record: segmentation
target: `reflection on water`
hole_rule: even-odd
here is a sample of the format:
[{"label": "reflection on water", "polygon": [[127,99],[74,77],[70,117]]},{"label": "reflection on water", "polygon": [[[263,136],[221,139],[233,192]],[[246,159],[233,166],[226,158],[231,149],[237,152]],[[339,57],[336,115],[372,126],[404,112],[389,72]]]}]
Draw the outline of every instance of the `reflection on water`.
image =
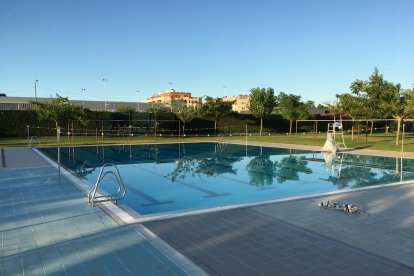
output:
[{"label": "reflection on water", "polygon": [[[346,188],[351,185],[351,188],[363,187],[385,183],[398,182],[400,179],[400,173],[398,169],[398,162],[394,163],[397,165],[394,170],[393,165],[392,158],[386,157],[376,157],[342,153],[343,154],[329,153],[323,153],[326,167],[332,170],[332,174],[327,178],[319,178],[322,180],[330,182],[340,189]],[[406,172],[408,177],[412,177],[412,173]],[[407,160],[407,163],[412,163],[412,160]]]},{"label": "reflection on water", "polygon": [[252,158],[248,164],[247,163],[246,169],[250,178],[250,184],[257,186],[271,186],[278,170],[277,169],[277,162],[271,160],[269,155],[263,155],[263,154]]},{"label": "reflection on water", "polygon": [[[235,145],[225,145],[214,143],[202,143],[200,144],[175,144],[107,146],[94,146],[67,148],[61,152],[63,165],[81,177],[86,177],[92,174],[105,163],[149,165],[170,164],[169,169],[164,172],[164,176],[173,182],[196,177],[204,181],[221,176],[236,178],[240,175],[246,175],[248,179],[239,179],[240,182],[246,181],[251,185],[259,187],[269,187],[273,185],[294,181],[306,182],[310,175],[315,175],[317,181],[331,183],[339,189],[360,187],[382,183],[398,182],[401,177],[398,159],[383,157],[366,156],[341,153],[318,153],[306,151]],[[43,152],[56,160],[56,148],[43,148]],[[403,173],[404,179],[413,179],[413,173],[406,170]],[[414,165],[412,160],[404,160],[404,168],[410,168]]]},{"label": "reflection on water", "polygon": [[248,172],[250,179],[250,184],[257,186],[271,186],[276,179],[278,183],[282,183],[288,180],[299,180],[300,178],[299,173],[311,174],[312,170],[307,166],[308,162],[305,156],[297,156],[291,155],[284,157],[279,161],[272,161],[270,156],[263,153],[262,155],[252,158],[246,168]]},{"label": "reflection on water", "polygon": [[[118,166],[127,190],[126,195],[121,204],[125,205],[143,215],[193,209],[278,199],[283,198],[365,186],[385,183],[398,182],[400,177],[404,180],[413,179],[414,160],[404,160],[401,167],[401,160],[383,157],[365,156],[341,153],[330,155],[315,152],[299,150],[237,145],[222,143],[183,143],[181,144],[165,144],[68,147],[62,149],[61,154],[62,165],[87,181],[92,186],[96,181],[100,168],[106,163],[114,163]],[[110,192],[114,189],[113,180],[107,178],[101,185],[102,192]],[[51,158],[56,160],[57,148],[42,148],[41,150]]]},{"label": "reflection on water", "polygon": [[287,180],[300,180],[299,173],[311,174],[312,170],[311,169],[307,167],[308,161],[306,161],[306,157],[304,156],[296,156],[290,155],[290,156],[282,158],[278,165],[278,172],[276,176],[279,183],[283,183]]}]

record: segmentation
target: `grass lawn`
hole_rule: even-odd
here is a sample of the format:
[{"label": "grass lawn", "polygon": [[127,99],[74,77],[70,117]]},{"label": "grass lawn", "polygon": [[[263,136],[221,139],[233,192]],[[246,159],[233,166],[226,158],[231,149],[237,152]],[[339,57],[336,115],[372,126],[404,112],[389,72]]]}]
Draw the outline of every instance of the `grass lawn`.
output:
[{"label": "grass lawn", "polygon": [[[160,136],[162,137],[149,136],[119,137],[115,136],[109,137],[98,137],[98,139],[94,136],[74,136],[72,142],[72,137],[61,136],[61,145],[84,144],[122,144],[151,143],[178,142],[183,141],[187,142],[196,141],[217,141],[217,137],[198,136],[200,137],[190,136],[184,138]],[[361,148],[382,150],[401,151],[401,146],[395,146],[395,134],[391,133],[385,140],[384,133],[375,133],[372,135],[368,135],[368,142],[365,141],[365,135],[355,136],[353,142],[350,135],[345,135],[345,142],[348,148]],[[282,135],[266,135],[262,136],[254,135],[247,136],[248,141],[256,141],[291,144],[314,145],[322,147],[326,139],[326,133],[322,133],[317,135],[312,134]],[[28,138],[0,138],[0,146],[28,146]],[[32,143],[34,146],[56,145],[56,136],[43,136],[38,139],[33,139]],[[406,133],[404,140],[404,151],[410,152],[414,152],[414,134],[410,133]],[[225,135],[224,140],[245,140],[245,135]]]}]

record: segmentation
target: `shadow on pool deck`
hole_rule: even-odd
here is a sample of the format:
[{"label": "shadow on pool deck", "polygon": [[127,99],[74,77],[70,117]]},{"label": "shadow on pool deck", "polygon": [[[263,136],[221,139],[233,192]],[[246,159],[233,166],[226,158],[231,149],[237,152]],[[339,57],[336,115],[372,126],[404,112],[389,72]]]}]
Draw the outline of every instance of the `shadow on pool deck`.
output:
[{"label": "shadow on pool deck", "polygon": [[99,208],[88,206],[84,196],[67,180],[63,177],[60,185],[56,176],[56,171],[32,151],[25,149],[10,149],[3,149],[3,166],[0,170],[0,236],[1,240],[0,261],[0,275],[43,275],[48,274],[65,275],[187,275],[184,271],[166,256],[154,247],[148,239],[142,235],[136,225],[121,227],[117,224]]},{"label": "shadow on pool deck", "polygon": [[[210,274],[223,275],[320,275],[325,272],[331,275],[414,275],[414,261],[412,255],[414,248],[414,203],[410,201],[414,195],[414,185],[404,185],[332,196],[328,199],[349,201],[368,210],[371,216],[360,216],[317,207],[317,202],[328,198],[308,199],[241,209],[178,218],[144,224],[151,230]],[[99,208],[88,206],[84,197],[65,177],[61,184],[57,184],[56,171],[31,150],[5,148],[3,152],[3,166],[0,170],[0,208],[1,258],[0,275],[42,275],[46,274],[93,275],[183,275],[187,273],[156,247],[140,230],[140,225],[120,227]]]}]

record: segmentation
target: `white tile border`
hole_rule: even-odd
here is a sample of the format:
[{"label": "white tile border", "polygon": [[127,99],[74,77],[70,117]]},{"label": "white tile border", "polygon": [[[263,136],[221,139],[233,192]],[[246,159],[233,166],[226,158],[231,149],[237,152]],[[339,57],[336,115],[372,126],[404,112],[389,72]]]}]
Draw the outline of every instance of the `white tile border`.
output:
[{"label": "white tile border", "polygon": [[[113,203],[108,201],[104,202],[100,202],[99,205],[108,211],[110,216],[114,216],[125,224],[130,224],[134,222],[134,217],[129,214],[125,211]],[[67,178],[82,192],[86,195],[88,194],[92,187],[88,183],[90,182],[78,178],[61,166],[61,174]],[[54,167],[58,170],[58,164],[42,153],[39,150],[32,148],[37,154],[43,158],[48,162]],[[98,196],[101,195],[97,193]]]}]

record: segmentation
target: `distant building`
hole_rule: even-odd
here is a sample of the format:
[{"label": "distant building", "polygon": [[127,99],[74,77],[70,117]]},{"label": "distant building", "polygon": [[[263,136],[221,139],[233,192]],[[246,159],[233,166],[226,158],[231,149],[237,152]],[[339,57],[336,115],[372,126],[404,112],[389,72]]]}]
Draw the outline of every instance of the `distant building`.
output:
[{"label": "distant building", "polygon": [[[104,101],[94,101],[72,100],[68,100],[71,102],[89,109],[95,111],[107,111],[112,112],[116,111],[119,107],[123,106],[127,106],[131,107],[140,112],[144,112],[151,108],[159,109],[168,107],[164,104],[155,103],[133,102],[126,102]],[[31,110],[33,106],[31,103],[37,100],[33,97],[8,97],[0,96],[0,110]],[[48,101],[52,98],[39,98],[38,96],[37,101]]]},{"label": "distant building", "polygon": [[185,104],[187,106],[195,106],[199,103],[201,102],[201,97],[192,97],[192,94],[189,92],[178,92],[173,89],[171,89],[164,92],[161,92],[150,97],[144,100],[144,102],[149,103],[153,103],[170,105],[171,107],[172,99],[178,100],[182,100]]},{"label": "distant building", "polygon": [[322,115],[325,114],[325,109],[323,108],[314,107],[310,107],[309,109],[308,107],[308,111],[309,115],[314,116],[318,115]]},{"label": "distant building", "polygon": [[232,96],[227,96],[223,97],[223,101],[233,101],[235,102],[232,107],[232,110],[236,112],[243,113],[249,113],[249,108],[250,96],[246,95],[236,95]]}]

